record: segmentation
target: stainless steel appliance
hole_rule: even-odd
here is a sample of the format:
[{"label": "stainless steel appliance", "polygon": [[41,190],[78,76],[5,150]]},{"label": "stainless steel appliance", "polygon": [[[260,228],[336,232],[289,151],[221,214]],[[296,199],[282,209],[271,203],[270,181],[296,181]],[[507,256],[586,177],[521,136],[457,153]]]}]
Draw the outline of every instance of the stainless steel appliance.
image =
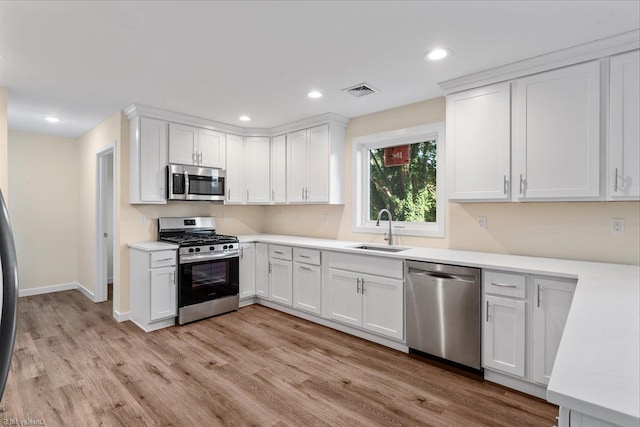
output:
[{"label": "stainless steel appliance", "polygon": [[0,282],[2,289],[2,298],[0,301],[1,312],[0,321],[0,400],[1,402],[8,376],[13,352],[16,332],[17,318],[18,284],[18,277],[15,248],[13,237],[8,215],[8,211],[1,192],[0,193],[0,263],[1,267]]},{"label": "stainless steel appliance", "polygon": [[216,234],[214,217],[190,217],[188,218],[160,218],[158,222],[158,232],[159,240],[178,244],[178,321],[180,325],[216,315],[237,310],[239,302],[239,246],[237,237]]},{"label": "stainless steel appliance", "polygon": [[407,281],[405,304],[406,310],[407,345],[410,349],[460,364],[481,371],[481,286],[479,269],[415,261],[407,261],[405,266]]},{"label": "stainless steel appliance", "polygon": [[225,172],[220,169],[172,164],[171,164],[167,168],[167,199],[172,200],[205,201],[224,201],[225,193]]}]

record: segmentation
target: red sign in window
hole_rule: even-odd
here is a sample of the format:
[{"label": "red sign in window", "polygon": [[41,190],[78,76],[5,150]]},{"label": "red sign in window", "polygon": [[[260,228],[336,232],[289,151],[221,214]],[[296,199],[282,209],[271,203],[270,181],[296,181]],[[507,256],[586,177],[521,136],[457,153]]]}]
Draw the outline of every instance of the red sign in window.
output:
[{"label": "red sign in window", "polygon": [[385,148],[384,157],[384,161],[385,167],[394,166],[406,165],[410,163],[410,154],[409,145],[404,145],[402,146],[398,146]]}]

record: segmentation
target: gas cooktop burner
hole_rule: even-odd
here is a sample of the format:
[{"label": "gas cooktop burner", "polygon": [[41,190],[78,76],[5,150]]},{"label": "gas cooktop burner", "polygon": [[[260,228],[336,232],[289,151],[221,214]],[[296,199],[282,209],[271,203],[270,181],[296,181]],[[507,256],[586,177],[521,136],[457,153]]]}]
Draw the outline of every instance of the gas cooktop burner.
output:
[{"label": "gas cooktop burner", "polygon": [[236,237],[223,235],[211,234],[212,235],[193,234],[186,233],[184,234],[169,236],[161,236],[159,240],[176,243],[182,246],[189,246],[209,244],[230,243],[235,243],[239,240]]}]

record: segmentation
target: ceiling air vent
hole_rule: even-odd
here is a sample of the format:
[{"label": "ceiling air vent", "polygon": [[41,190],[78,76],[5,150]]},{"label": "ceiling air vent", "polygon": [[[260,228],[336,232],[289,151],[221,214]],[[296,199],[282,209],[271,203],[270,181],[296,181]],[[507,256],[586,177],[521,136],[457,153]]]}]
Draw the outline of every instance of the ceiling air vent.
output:
[{"label": "ceiling air vent", "polygon": [[373,87],[367,83],[363,82],[354,86],[349,87],[342,90],[356,97],[360,97],[372,94],[377,92],[378,90]]}]

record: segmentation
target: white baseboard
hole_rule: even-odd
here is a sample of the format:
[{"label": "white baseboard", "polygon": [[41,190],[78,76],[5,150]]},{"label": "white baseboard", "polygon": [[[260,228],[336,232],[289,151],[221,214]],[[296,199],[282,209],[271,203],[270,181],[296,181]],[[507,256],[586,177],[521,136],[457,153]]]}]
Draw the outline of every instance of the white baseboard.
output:
[{"label": "white baseboard", "polygon": [[121,322],[127,321],[131,319],[131,313],[130,311],[128,312],[121,313],[115,310],[113,312],[113,316],[116,321]]},{"label": "white baseboard", "polygon": [[90,300],[93,302],[96,302],[95,294],[79,283],[77,285],[77,289]]},{"label": "white baseboard", "polygon": [[485,368],[484,375],[485,380],[490,381],[515,390],[546,400],[546,387],[536,384],[504,374],[493,371]]},{"label": "white baseboard", "polygon": [[24,289],[19,289],[19,297],[24,297],[43,294],[65,291],[70,290],[77,289],[79,285],[76,281],[75,283],[70,283],[54,285],[40,287],[36,288]]}]

